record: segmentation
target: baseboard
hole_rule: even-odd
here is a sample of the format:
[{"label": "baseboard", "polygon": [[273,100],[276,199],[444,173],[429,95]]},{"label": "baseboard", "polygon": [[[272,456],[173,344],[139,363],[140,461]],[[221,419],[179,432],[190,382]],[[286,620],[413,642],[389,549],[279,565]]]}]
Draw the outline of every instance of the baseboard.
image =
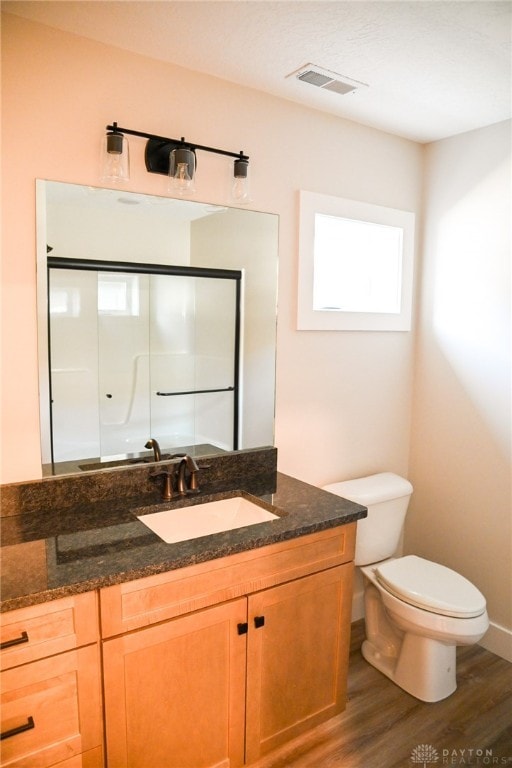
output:
[{"label": "baseboard", "polygon": [[512,663],[512,630],[506,628],[496,623],[491,621],[488,630],[479,644],[496,655]]}]

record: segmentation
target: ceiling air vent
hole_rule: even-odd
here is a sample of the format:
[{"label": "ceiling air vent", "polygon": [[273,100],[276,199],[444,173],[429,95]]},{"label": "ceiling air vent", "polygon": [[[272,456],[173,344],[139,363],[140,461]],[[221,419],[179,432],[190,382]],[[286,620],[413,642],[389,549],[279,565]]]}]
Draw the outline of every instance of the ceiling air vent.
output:
[{"label": "ceiling air vent", "polygon": [[353,80],[344,76],[319,67],[313,64],[307,64],[287,76],[295,76],[298,80],[335,93],[342,95],[352,92],[361,87],[367,87],[367,84]]}]

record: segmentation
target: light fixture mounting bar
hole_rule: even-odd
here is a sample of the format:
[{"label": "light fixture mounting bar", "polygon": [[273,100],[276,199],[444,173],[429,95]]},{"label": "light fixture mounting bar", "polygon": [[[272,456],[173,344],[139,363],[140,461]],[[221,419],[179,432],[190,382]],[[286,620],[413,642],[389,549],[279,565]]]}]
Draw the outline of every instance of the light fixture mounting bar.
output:
[{"label": "light fixture mounting bar", "polygon": [[242,160],[248,163],[249,157],[241,151],[237,153],[221,149],[194,143],[195,142],[186,141],[184,137],[180,139],[175,139],[144,132],[128,129],[118,126],[117,121],[111,124],[106,126],[107,131],[121,134],[125,134],[147,139],[146,151],[145,156],[147,171],[156,173],[167,174],[169,170],[169,156],[172,149],[179,148],[187,148],[194,152],[198,150],[235,158],[237,160]]}]

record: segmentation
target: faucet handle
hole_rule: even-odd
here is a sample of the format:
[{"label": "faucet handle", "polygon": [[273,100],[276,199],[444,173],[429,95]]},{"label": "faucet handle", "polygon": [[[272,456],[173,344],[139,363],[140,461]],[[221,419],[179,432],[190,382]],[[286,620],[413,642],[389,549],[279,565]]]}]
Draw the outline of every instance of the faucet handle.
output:
[{"label": "faucet handle", "polygon": [[189,472],[189,480],[188,484],[187,493],[191,494],[198,493],[199,489],[197,481],[197,476],[199,468],[196,462],[193,457],[187,455],[184,461],[186,462],[186,466]]},{"label": "faucet handle", "polygon": [[168,501],[173,498],[172,475],[169,471],[164,473],[165,476],[162,493],[162,501]]},{"label": "faucet handle", "polygon": [[163,488],[162,491],[162,501],[167,501],[171,500],[174,496],[173,490],[172,475],[170,468],[167,468],[162,470],[151,473],[150,478],[155,479],[164,476]]},{"label": "faucet handle", "polygon": [[190,493],[198,493],[200,490],[198,486],[197,477],[199,471],[199,467],[197,466],[196,462],[193,462],[193,467],[191,471],[189,482],[188,491]]}]

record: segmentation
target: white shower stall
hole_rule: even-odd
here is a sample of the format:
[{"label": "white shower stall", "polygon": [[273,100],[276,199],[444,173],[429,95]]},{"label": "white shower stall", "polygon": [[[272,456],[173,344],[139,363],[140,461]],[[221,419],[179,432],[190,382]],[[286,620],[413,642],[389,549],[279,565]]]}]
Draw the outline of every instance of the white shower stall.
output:
[{"label": "white shower stall", "polygon": [[49,258],[49,350],[51,378],[51,410],[53,463],[99,457],[119,458],[142,452],[149,437],[156,438],[162,447],[169,450],[200,444],[209,444],[225,450],[238,448],[241,271],[146,265],[116,265],[112,263]]}]

